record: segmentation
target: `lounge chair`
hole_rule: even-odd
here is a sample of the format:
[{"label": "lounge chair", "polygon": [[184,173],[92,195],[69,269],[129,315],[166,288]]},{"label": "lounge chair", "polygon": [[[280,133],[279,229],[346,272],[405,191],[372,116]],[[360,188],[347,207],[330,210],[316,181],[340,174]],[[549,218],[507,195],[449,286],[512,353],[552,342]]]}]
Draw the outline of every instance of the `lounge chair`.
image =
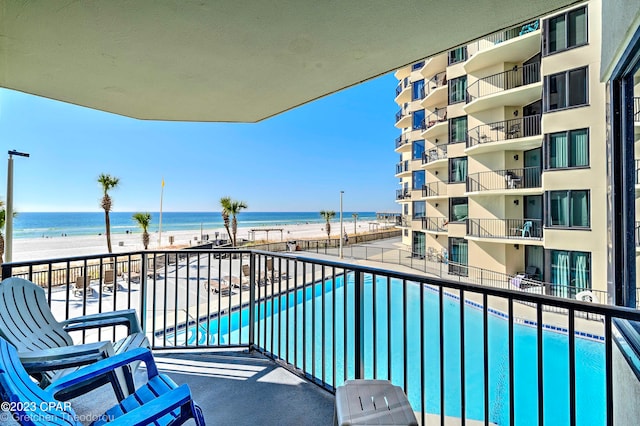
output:
[{"label": "lounge chair", "polygon": [[131,426],[152,424],[159,425],[180,425],[193,418],[197,426],[204,426],[205,423],[201,408],[193,401],[188,385],[178,386],[171,378],[164,374],[159,374],[150,350],[141,348],[87,366],[54,383],[45,389],[41,389],[32,381],[20,361],[17,350],[5,340],[0,338],[0,390],[4,402],[11,402],[8,406],[14,417],[20,424],[33,425],[44,425],[61,424],[78,426],[83,425],[70,405],[61,403],[57,396],[67,388],[87,381],[94,382],[98,377],[113,375],[116,370],[133,362],[144,362],[147,368],[148,381],[131,395],[104,413],[92,425],[103,424],[107,418],[110,424]]},{"label": "lounge chair", "polygon": [[90,280],[87,276],[81,275],[77,277],[76,276],[75,284],[74,282],[73,292],[75,296],[80,296],[86,292],[88,288],[89,289]]},{"label": "lounge chair", "polygon": [[228,282],[224,280],[221,282],[217,279],[213,279],[204,282],[205,289],[214,293],[219,293],[225,295],[231,294],[231,287]]},{"label": "lounge chair", "polygon": [[[249,264],[243,264],[242,267],[242,275],[241,282],[249,286],[251,281],[250,266]],[[268,284],[270,281],[269,277],[264,275],[260,277],[257,275],[258,271],[256,269],[256,280],[258,285],[261,286]],[[261,272],[266,273],[266,269]]]},{"label": "lounge chair", "polygon": [[[41,386],[46,386],[56,379],[76,370],[78,366],[86,364],[140,347],[149,347],[149,343],[140,326],[134,310],[114,311],[83,316],[58,322],[53,315],[48,304],[44,289],[25,279],[13,277],[0,282],[0,336],[16,347],[27,371],[39,381]],[[112,326],[127,326],[128,336],[114,343],[107,341],[76,345],[68,332]],[[134,390],[132,373],[129,367],[124,367],[118,375],[118,386],[112,382],[116,395],[125,395]],[[105,384],[109,380],[105,380],[75,389],[71,389],[62,397],[69,399]]]},{"label": "lounge chair", "polygon": [[103,291],[108,291],[113,292],[115,288],[116,283],[115,282],[115,274],[114,270],[106,270],[104,271],[102,287]]}]

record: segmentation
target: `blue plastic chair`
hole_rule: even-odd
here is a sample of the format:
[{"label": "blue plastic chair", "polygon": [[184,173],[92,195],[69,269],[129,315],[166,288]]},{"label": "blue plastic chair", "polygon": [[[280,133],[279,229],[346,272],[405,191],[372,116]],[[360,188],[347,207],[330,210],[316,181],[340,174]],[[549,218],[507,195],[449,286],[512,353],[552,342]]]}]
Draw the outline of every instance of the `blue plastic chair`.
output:
[{"label": "blue plastic chair", "polygon": [[159,374],[151,353],[148,349],[140,348],[94,363],[68,375],[44,389],[38,387],[23,368],[15,348],[0,337],[0,392],[3,402],[7,402],[15,420],[22,425],[43,425],[61,424],[78,426],[83,425],[69,403],[63,403],[56,399],[55,395],[70,386],[74,386],[87,380],[92,381],[97,377],[113,374],[115,369],[133,362],[143,362],[147,366],[148,382],[129,396],[97,418],[91,425],[99,426],[107,423],[114,426],[121,425],[129,426],[154,424],[159,425],[180,425],[193,418],[198,426],[204,426],[205,423],[201,408],[193,401],[189,387],[185,385],[178,386],[167,375]]},{"label": "blue plastic chair", "polygon": [[531,232],[533,224],[531,221],[526,221],[523,226],[521,235],[523,238],[527,236],[531,237]]}]

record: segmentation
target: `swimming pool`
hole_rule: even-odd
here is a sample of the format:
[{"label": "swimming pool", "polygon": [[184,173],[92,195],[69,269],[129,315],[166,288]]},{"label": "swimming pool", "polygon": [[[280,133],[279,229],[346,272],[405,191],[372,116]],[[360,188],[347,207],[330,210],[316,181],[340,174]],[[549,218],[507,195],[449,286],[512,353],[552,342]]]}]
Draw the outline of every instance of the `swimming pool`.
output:
[{"label": "swimming pool", "polygon": [[[345,377],[345,361],[347,378],[354,378],[354,318],[353,307],[354,287],[353,276],[348,274],[345,288],[343,276],[335,277],[335,291],[333,281],[329,280],[293,294],[281,296],[259,305],[255,333],[256,343],[261,347],[330,385],[340,385]],[[374,355],[377,378],[388,378],[389,370],[393,383],[403,386],[406,345],[407,382],[405,387],[414,410],[440,415],[440,329],[439,296],[433,289],[424,286],[424,341],[422,367],[425,383],[425,398],[421,401],[420,318],[420,286],[412,282],[406,286],[406,334],[404,330],[403,293],[401,281],[378,277],[374,285],[372,275],[365,275],[364,317],[368,319],[365,323],[365,378],[374,378]],[[599,340],[576,337],[576,410],[578,424],[605,424],[604,344]],[[568,336],[562,332],[543,331],[543,379],[545,424],[561,425],[569,422]],[[537,337],[535,328],[517,322],[514,326],[514,410],[517,424],[537,424]],[[488,319],[489,407],[489,421],[501,425],[509,424],[508,320],[499,315],[490,315]],[[481,309],[465,303],[465,380],[466,418],[484,421],[484,383],[483,314]],[[460,331],[459,300],[453,297],[445,297],[443,314],[444,344],[444,406],[446,416],[461,417]],[[206,322],[201,324],[196,334],[195,326],[181,337],[187,344],[204,343],[248,343],[249,315],[246,309],[227,316],[210,320],[207,334]],[[346,315],[344,302],[345,290],[347,298]],[[374,286],[376,308],[374,317]]]}]

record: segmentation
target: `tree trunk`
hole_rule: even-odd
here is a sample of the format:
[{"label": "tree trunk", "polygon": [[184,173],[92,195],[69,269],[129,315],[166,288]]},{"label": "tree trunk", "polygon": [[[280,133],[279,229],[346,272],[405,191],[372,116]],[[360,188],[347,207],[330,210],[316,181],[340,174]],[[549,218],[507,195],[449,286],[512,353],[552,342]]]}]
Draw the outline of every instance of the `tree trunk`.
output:
[{"label": "tree trunk", "polygon": [[328,220],[326,224],[326,228],[328,239],[329,241],[330,239],[331,226],[329,221]]},{"label": "tree trunk", "polygon": [[143,244],[145,251],[146,249],[147,251],[150,240],[150,239],[149,235],[147,231],[144,231],[142,237]]},{"label": "tree trunk", "polygon": [[107,241],[108,253],[112,253],[111,239],[110,236],[110,221],[109,212],[105,210],[105,217],[106,235]]},{"label": "tree trunk", "polygon": [[233,242],[233,246],[236,247],[237,245],[237,237],[236,239],[237,231],[237,225],[238,227],[236,216],[234,215],[232,220],[232,224]]}]

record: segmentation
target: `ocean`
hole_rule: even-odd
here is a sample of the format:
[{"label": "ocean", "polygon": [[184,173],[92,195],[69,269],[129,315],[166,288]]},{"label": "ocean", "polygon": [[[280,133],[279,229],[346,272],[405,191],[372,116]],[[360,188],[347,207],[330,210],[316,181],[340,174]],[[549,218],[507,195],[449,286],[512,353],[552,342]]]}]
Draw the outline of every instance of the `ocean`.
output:
[{"label": "ocean", "polygon": [[[65,235],[69,236],[92,235],[97,235],[105,232],[105,221],[104,212],[72,212],[36,213],[20,212],[13,220],[13,235],[15,239],[22,238],[51,237]],[[276,227],[281,225],[290,224],[323,223],[324,221],[318,212],[242,212],[237,216],[239,228],[265,227]],[[162,212],[162,231],[177,231],[198,230],[202,229],[206,231],[224,227],[220,212]],[[133,212],[110,212],[111,234],[123,234],[129,231],[137,231],[138,227],[132,218]],[[159,230],[159,212],[151,212],[152,222],[149,230],[150,234]],[[358,221],[370,221],[375,220],[376,216],[375,212],[358,212]],[[352,212],[343,212],[343,220],[347,223],[353,222]],[[340,213],[336,212],[336,217],[332,222],[338,222]]]}]

